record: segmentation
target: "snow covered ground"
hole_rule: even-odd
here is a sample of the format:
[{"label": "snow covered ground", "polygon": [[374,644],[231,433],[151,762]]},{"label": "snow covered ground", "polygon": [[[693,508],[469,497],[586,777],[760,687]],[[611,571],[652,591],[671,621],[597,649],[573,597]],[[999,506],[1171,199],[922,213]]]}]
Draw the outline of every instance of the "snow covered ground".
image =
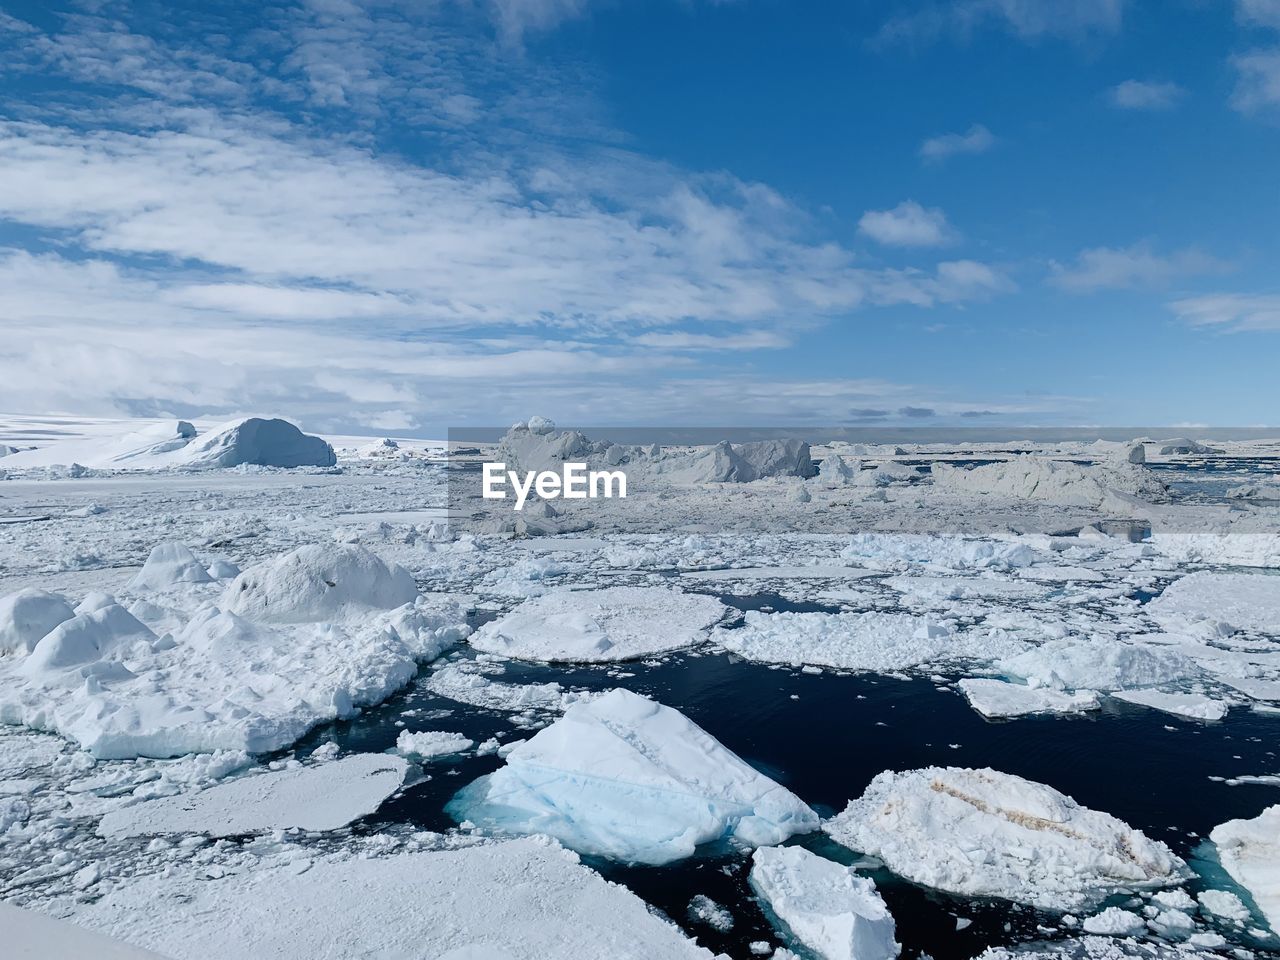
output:
[{"label": "snow covered ground", "polygon": [[[211,423],[77,423],[26,420],[1,423],[0,530],[0,897],[172,957],[199,956],[323,956],[358,942],[368,957],[645,956],[710,956],[694,939],[736,958],[792,950],[839,957],[864,939],[947,960],[1053,935],[1046,955],[1117,956],[1274,949],[1276,852],[1267,832],[1280,760],[1280,502],[1213,492],[1194,464],[1218,455],[1240,465],[1222,490],[1267,483],[1280,447],[1214,443],[1224,454],[1146,452],[1146,465],[1129,462],[1127,445],[812,447],[824,469],[803,470],[800,446],[589,452],[639,463],[655,485],[559,518],[573,534],[528,538],[446,522],[450,471],[440,443],[328,437],[337,465],[271,467],[272,455],[219,467],[220,451],[249,449]],[[1180,757],[1212,740],[1231,811],[1198,810],[1194,829],[1159,799],[1111,810],[1106,788],[1072,802],[1052,766],[1025,778],[995,771],[1033,767],[1038,745],[1108,724],[1140,730],[1115,769],[1174,777]],[[904,724],[889,681],[951,701],[976,727],[922,730]],[[864,709],[820,691],[864,681],[875,712],[845,755],[826,755],[827,733]],[[693,885],[674,905],[636,864],[654,864]],[[1202,878],[1191,850],[1213,826],[1222,871]],[[791,710],[804,717],[803,734],[780,747],[768,735]],[[820,845],[819,813],[846,850],[845,861]],[[521,454],[546,456],[546,435],[526,428]],[[959,927],[986,897],[997,920]],[[900,890],[931,889],[932,908]],[[886,940],[876,898],[893,913]],[[672,923],[647,911],[642,896],[660,904]],[[1194,799],[1203,781],[1177,787]]]}]

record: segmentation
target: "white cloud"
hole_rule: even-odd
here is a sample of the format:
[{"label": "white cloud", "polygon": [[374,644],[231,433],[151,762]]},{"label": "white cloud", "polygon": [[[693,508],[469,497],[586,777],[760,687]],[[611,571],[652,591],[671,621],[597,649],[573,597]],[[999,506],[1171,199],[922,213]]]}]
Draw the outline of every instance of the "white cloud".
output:
[{"label": "white cloud", "polygon": [[913,200],[907,200],[888,210],[865,212],[859,221],[859,231],[879,243],[892,246],[923,247],[943,245],[955,237],[942,209],[926,208]]},{"label": "white cloud", "polygon": [[1179,318],[1192,325],[1202,327],[1217,326],[1229,332],[1258,331],[1280,331],[1280,295],[1214,294],[1181,299],[1169,305]]},{"label": "white cloud", "polygon": [[1237,73],[1237,84],[1232,95],[1232,106],[1243,113],[1251,113],[1280,106],[1280,47],[1269,49],[1261,49],[1232,56],[1231,62]]},{"label": "white cloud", "polygon": [[1176,251],[1166,255],[1157,254],[1145,243],[1123,248],[1102,247],[1083,250],[1072,264],[1051,262],[1050,282],[1071,293],[1092,293],[1100,290],[1166,286],[1181,278],[1223,272],[1229,268],[1228,264],[1193,249]]},{"label": "white cloud", "polygon": [[914,11],[894,17],[884,24],[877,36],[878,42],[930,42],[947,36],[965,40],[977,30],[989,27],[1004,29],[1024,40],[1033,41],[1047,36],[1075,40],[1118,32],[1122,24],[1126,0],[942,0],[927,0]]},{"label": "white cloud", "polygon": [[1280,29],[1280,0],[1236,0],[1236,12],[1238,20],[1251,25]]},{"label": "white cloud", "polygon": [[996,139],[984,125],[974,124],[964,133],[951,133],[929,138],[922,143],[919,154],[926,161],[941,161],[958,154],[979,154],[985,152],[995,145]]},{"label": "white cloud", "polygon": [[1185,92],[1178,84],[1172,82],[1144,81],[1130,79],[1109,89],[1109,96],[1113,105],[1121,109],[1134,110],[1166,110],[1175,106]]},{"label": "white cloud", "polygon": [[740,333],[712,334],[677,331],[644,333],[629,338],[629,342],[642,346],[673,350],[716,351],[734,351],[784,348],[790,346],[791,340],[774,331],[754,330]]}]

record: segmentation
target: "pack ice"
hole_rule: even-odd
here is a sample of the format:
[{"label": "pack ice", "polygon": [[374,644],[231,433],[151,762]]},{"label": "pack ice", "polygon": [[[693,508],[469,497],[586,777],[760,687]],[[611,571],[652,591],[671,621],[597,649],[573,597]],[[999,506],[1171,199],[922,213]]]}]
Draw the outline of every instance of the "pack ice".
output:
[{"label": "pack ice", "polygon": [[510,613],[479,628],[470,640],[471,646],[487,652],[515,658],[543,661],[610,661],[630,659],[690,646],[704,637],[709,628],[726,612],[723,604],[713,597],[658,587],[616,587],[599,590],[579,591],[560,589],[526,601]]},{"label": "pack ice", "polygon": [[[248,568],[217,597],[218,584],[200,582],[187,550],[165,547],[155,552],[135,581],[150,590],[160,585],[164,608],[140,595],[129,610],[108,595],[95,595],[26,650],[16,643],[14,655],[0,659],[0,721],[59,733],[100,758],[163,757],[221,749],[266,752],[287,746],[320,721],[353,715],[360,706],[379,702],[413,678],[418,662],[433,659],[468,632],[463,608],[449,597],[420,597],[409,573],[356,546],[306,546]],[[51,620],[66,613],[46,596],[35,598]],[[177,625],[158,636],[140,617]],[[28,595],[6,604],[15,611],[27,610],[33,599]],[[9,634],[29,642],[31,629],[10,624]]]},{"label": "pack ice", "polygon": [[504,767],[462,789],[446,808],[456,818],[502,834],[550,834],[574,850],[634,863],[662,864],[691,855],[698,844],[730,840],[749,846],[776,844],[792,835],[817,829],[818,817],[792,793],[752,768],[678,711],[628,691],[616,689],[596,699],[574,705],[560,719],[511,751]]},{"label": "pack ice", "polygon": [[1162,498],[1166,492],[1164,487],[1146,467],[1125,462],[1087,467],[1024,454],[1007,461],[969,468],[937,463],[932,468],[934,483],[938,488],[965,494],[979,494],[1045,501],[1056,504],[1092,507],[1128,506],[1121,494],[1153,499]]},{"label": "pack ice", "polygon": [[1264,574],[1233,573],[1198,571],[1177,579],[1147,605],[1147,612],[1170,631],[1200,633],[1206,630],[1212,635],[1223,635],[1238,631],[1247,631],[1273,635],[1280,634],[1280,577]]},{"label": "pack ice", "polygon": [[881,858],[892,871],[916,883],[958,895],[999,897],[1053,911],[1084,909],[1121,890],[1159,888],[1180,883],[1190,875],[1185,864],[1162,843],[1154,841],[1110,815],[1085,808],[1051,787],[990,769],[930,768],[901,772],[886,771],[876,776],[861,797],[850,802],[844,811],[824,824],[824,829],[843,846]]},{"label": "pack ice", "polygon": [[800,847],[762,847],[753,852],[749,883],[793,936],[823,960],[891,960],[899,954],[900,946],[895,940],[895,922],[871,879],[858,876],[853,869],[818,856]]},{"label": "pack ice", "polygon": [[1280,803],[1266,809],[1257,818],[1232,820],[1218,826],[1209,835],[1216,848],[1222,865],[1236,882],[1246,889],[1273,932],[1280,934]]}]

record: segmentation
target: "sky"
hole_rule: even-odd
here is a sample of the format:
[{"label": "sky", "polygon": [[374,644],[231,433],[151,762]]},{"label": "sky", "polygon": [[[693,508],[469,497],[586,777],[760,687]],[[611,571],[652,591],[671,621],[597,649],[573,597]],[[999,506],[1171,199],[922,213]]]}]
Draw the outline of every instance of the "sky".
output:
[{"label": "sky", "polygon": [[221,0],[0,2],[0,412],[183,417],[279,414],[317,431],[415,436],[539,415],[579,424],[823,425],[1277,425],[1280,410],[1280,0]]}]

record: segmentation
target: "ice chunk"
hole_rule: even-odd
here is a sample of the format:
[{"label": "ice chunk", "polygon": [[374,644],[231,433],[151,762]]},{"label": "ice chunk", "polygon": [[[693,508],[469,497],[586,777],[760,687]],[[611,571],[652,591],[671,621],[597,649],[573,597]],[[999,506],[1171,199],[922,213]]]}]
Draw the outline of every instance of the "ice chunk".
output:
[{"label": "ice chunk", "polygon": [[1221,720],[1228,712],[1228,703],[1198,694],[1169,693],[1146,689],[1144,690],[1121,691],[1111,694],[1117,699],[1130,703],[1193,719],[1208,720]]},{"label": "ice chunk", "polygon": [[295,425],[285,420],[251,417],[226,423],[203,436],[197,437],[170,458],[171,463],[191,468],[231,467],[245,464],[289,468],[303,466],[332,467],[337,461],[332,447],[321,438],[305,434]]},{"label": "ice chunk", "polygon": [[453,960],[559,960],[569,957],[618,960],[712,960],[712,955],[684,936],[673,924],[655,915],[639,897],[582,866],[575,856],[550,844],[517,840],[456,849],[366,857],[320,855],[300,870],[297,864],[248,870],[211,880],[202,872],[127,879],[93,903],[76,904],[75,920],[180,960],[206,960],[211,957],[293,960],[297,958],[435,958]]},{"label": "ice chunk", "polygon": [[371,608],[388,610],[413,602],[418,594],[417,586],[408,571],[359,546],[309,544],[246,569],[226,587],[222,601],[224,609],[258,621],[276,623],[293,623],[335,620]]},{"label": "ice chunk", "polygon": [[213,578],[188,547],[178,542],[164,542],[153,547],[143,567],[128,583],[127,589],[133,592],[166,590],[178,584],[211,582]]},{"label": "ice chunk", "polygon": [[1251,914],[1249,909],[1237,895],[1228,891],[1210,889],[1202,891],[1197,895],[1197,899],[1205,910],[1218,917],[1237,922],[1244,922],[1250,918]]},{"label": "ice chunk", "polygon": [[560,589],[526,601],[510,613],[479,628],[470,640],[471,646],[480,650],[515,658],[546,661],[609,661],[630,659],[689,646],[704,638],[708,630],[726,612],[723,604],[713,597],[658,587],[616,587],[599,590],[579,591]]},{"label": "ice chunk", "polygon": [[417,731],[401,730],[397,738],[396,751],[404,756],[425,759],[461,753],[474,747],[474,741],[458,733],[441,731]]},{"label": "ice chunk", "polygon": [[[1216,632],[1243,630],[1271,634],[1280,634],[1280,577],[1262,574],[1226,573],[1199,571],[1176,580],[1147,605],[1147,612],[1169,630],[1178,631],[1206,624]],[[1224,625],[1227,631],[1217,630]]]},{"label": "ice chunk", "polygon": [[1231,820],[1220,825],[1211,832],[1210,838],[1216,846],[1222,865],[1236,882],[1247,891],[1274,933],[1280,933],[1280,803],[1266,809],[1257,818]]},{"label": "ice chunk", "polygon": [[1161,443],[1160,456],[1185,455],[1221,454],[1222,450],[1205,445],[1193,439],[1180,437],[1167,440]]},{"label": "ice chunk", "polygon": [[831,454],[823,459],[820,463],[817,476],[820,483],[827,486],[840,486],[853,482],[861,470],[861,464],[859,460],[835,454]]},{"label": "ice chunk", "polygon": [[0,599],[0,654],[30,652],[42,638],[62,622],[69,620],[76,614],[62,596],[42,590],[28,587]]},{"label": "ice chunk", "polygon": [[378,754],[356,754],[332,762],[249,775],[196,792],[151,800],[110,811],[100,821],[97,833],[105,838],[178,833],[201,833],[215,838],[294,828],[312,831],[335,830],[373,812],[402,785],[408,766],[402,758]]},{"label": "ice chunk", "polygon": [[945,569],[1006,569],[1024,567],[1036,562],[1039,557],[1035,550],[1025,544],[1002,541],[904,534],[864,533],[855,535],[840,555],[842,559],[859,563],[876,563],[884,566],[921,565]]},{"label": "ice chunk", "polygon": [[1162,685],[1198,676],[1201,670],[1190,660],[1176,651],[1139,643],[1128,643],[1102,637],[1053,639],[1036,648],[1002,660],[999,665],[1001,672],[1009,676],[1021,678],[1031,683],[1056,689],[1112,691]]},{"label": "ice chunk", "polygon": [[873,881],[857,875],[854,870],[818,856],[800,847],[768,847],[757,849],[753,854],[749,882],[791,934],[823,960],[890,960],[899,954],[900,946],[895,940],[895,924]]},{"label": "ice chunk", "polygon": [[563,717],[506,755],[506,766],[459,791],[447,808],[453,816],[497,832],[524,834],[547,833],[578,851],[630,862],[662,864],[690,855],[698,844],[731,839],[751,846],[777,843],[792,835],[816,829],[819,821],[811,809],[786,789],[756,771],[678,711],[628,691],[616,689],[599,698],[572,706]]},{"label": "ice chunk", "polygon": [[1166,492],[1165,488],[1147,468],[1134,464],[1117,462],[1100,466],[1088,467],[1032,456],[1020,456],[1010,460],[966,469],[942,463],[934,464],[932,471],[935,486],[946,491],[1038,500],[1058,504],[1099,508],[1126,503],[1115,495],[1119,493],[1148,498],[1162,498]]},{"label": "ice chunk", "polygon": [[557,682],[546,682],[538,684],[512,684],[494,680],[459,664],[447,664],[435,670],[427,677],[425,685],[432,693],[485,709],[512,712],[539,711],[562,712],[575,703],[596,695],[566,690]]},{"label": "ice chunk", "polygon": [[1054,911],[1084,908],[1121,889],[1157,888],[1181,883],[1189,874],[1185,864],[1165,846],[1109,815],[1086,808],[1053,788],[992,769],[930,768],[901,772],[885,771],[874,778],[862,796],[823,826],[842,845],[881,858],[891,870],[916,883],[960,895],[1000,897]]},{"label": "ice chunk", "polygon": [[1086,933],[1122,937],[1135,937],[1145,933],[1147,928],[1146,922],[1141,916],[1117,907],[1109,907],[1095,915],[1087,918],[1083,921],[1082,928]]},{"label": "ice chunk", "polygon": [[1101,705],[1097,693],[1090,690],[1081,690],[1068,693],[1048,688],[1035,688],[994,679],[969,678],[960,680],[958,686],[971,706],[987,718],[1006,718],[1038,713],[1075,713],[1096,710]]},{"label": "ice chunk", "polygon": [[1006,655],[1022,647],[992,634],[973,631],[958,634],[927,618],[904,614],[876,612],[844,613],[767,613],[747,611],[742,627],[717,630],[713,638],[728,650],[750,660],[793,665],[811,665],[861,671],[890,672],[942,661],[969,658],[988,660]]}]

